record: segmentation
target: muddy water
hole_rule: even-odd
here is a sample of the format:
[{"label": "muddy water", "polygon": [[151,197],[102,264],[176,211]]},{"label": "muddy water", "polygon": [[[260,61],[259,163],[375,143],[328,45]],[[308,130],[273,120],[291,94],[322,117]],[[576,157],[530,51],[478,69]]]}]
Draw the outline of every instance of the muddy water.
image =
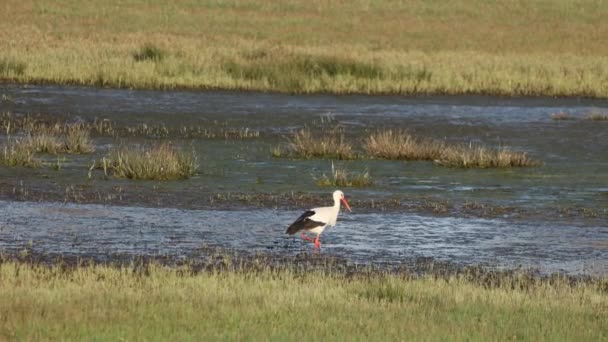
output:
[{"label": "muddy water", "polygon": [[[545,164],[538,168],[503,170],[465,170],[444,168],[425,162],[405,162],[362,160],[335,163],[352,171],[369,171],[376,182],[372,188],[343,189],[352,200],[381,201],[391,199],[421,203],[444,200],[457,206],[472,202],[512,208],[518,212],[535,211],[535,219],[513,219],[512,215],[494,215],[491,219],[471,218],[455,211],[439,217],[396,209],[385,212],[368,208],[345,217],[339,227],[325,235],[325,251],[357,260],[399,260],[404,257],[429,256],[458,263],[484,263],[502,266],[520,265],[577,273],[606,272],[606,228],[608,224],[608,122],[582,120],[592,110],[608,113],[608,102],[600,100],[562,99],[510,99],[486,97],[387,97],[315,95],[301,96],[250,93],[133,91],[72,87],[0,85],[0,112],[58,115],[71,120],[110,119],[118,125],[153,124],[161,122],[170,127],[197,126],[238,130],[247,128],[261,132],[258,138],[238,140],[168,138],[175,142],[193,146],[200,156],[201,174],[189,180],[162,183],[107,180],[97,174],[91,179],[86,178],[89,165],[115,143],[149,143],[153,137],[95,138],[97,153],[68,158],[61,170],[0,168],[3,202],[2,209],[1,244],[7,248],[31,240],[43,251],[92,254],[99,245],[102,251],[136,253],[182,253],[206,243],[243,249],[268,249],[282,253],[292,253],[306,247],[279,234],[300,208],[297,203],[288,208],[275,203],[260,211],[254,203],[239,202],[229,205],[230,211],[220,210],[209,199],[220,194],[269,194],[302,193],[324,195],[317,202],[323,204],[329,190],[315,186],[315,179],[330,172],[331,161],[322,160],[271,159],[270,148],[285,141],[285,134],[302,127],[344,126],[349,139],[357,144],[367,132],[386,127],[405,129],[414,134],[460,143],[473,142],[525,151]],[[72,187],[76,186],[96,195],[91,202],[123,204],[109,207],[22,203],[10,202],[12,194],[22,195],[19,199],[80,201]],[[566,112],[575,120],[555,121],[549,116],[556,112]],[[562,212],[583,212],[585,217],[573,219]],[[200,210],[203,199],[211,204]],[[244,216],[253,221],[244,227]],[[165,208],[149,210],[150,205]]]}]

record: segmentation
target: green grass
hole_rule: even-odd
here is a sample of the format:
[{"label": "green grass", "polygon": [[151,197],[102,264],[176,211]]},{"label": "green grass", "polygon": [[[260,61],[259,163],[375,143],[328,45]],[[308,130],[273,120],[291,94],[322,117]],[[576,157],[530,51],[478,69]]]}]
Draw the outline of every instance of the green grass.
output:
[{"label": "green grass", "polygon": [[594,285],[582,284],[571,287],[566,281],[546,282],[520,288],[526,281],[516,277],[502,285],[486,288],[460,277],[408,279],[389,275],[376,275],[348,277],[339,274],[303,273],[291,269],[247,271],[230,271],[192,274],[188,268],[169,268],[153,265],[142,270],[101,266],[81,267],[71,270],[59,265],[51,268],[6,262],[0,265],[0,339],[7,340],[171,340],[403,340],[472,340],[487,341],[498,340],[559,341],[565,340],[598,341],[608,337],[608,297]]},{"label": "green grass", "polygon": [[150,180],[165,180],[186,179],[196,174],[199,167],[197,157],[194,151],[189,152],[172,146],[165,143],[161,143],[153,146],[145,147],[130,147],[124,146],[115,148],[110,151],[107,157],[103,158],[100,163],[105,172],[111,173],[114,177],[119,178]]},{"label": "green grass", "polygon": [[608,12],[608,3],[594,0],[518,0],[505,2],[469,1],[382,1],[314,2],[299,0],[284,2],[252,1],[129,1],[107,0],[93,3],[74,0],[6,0],[0,6],[0,80],[119,87],[263,90],[288,92],[377,93],[405,94],[418,93],[577,96],[608,97],[608,46],[603,43],[608,31],[604,14]]}]

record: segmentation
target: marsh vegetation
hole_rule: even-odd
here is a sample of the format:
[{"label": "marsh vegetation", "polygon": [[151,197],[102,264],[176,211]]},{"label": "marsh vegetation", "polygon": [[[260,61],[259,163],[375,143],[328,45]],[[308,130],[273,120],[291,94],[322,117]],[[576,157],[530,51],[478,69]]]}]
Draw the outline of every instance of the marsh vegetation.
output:
[{"label": "marsh vegetation", "polygon": [[608,36],[608,26],[602,15],[608,11],[607,3],[589,0],[541,2],[519,1],[500,3],[477,1],[454,1],[444,5],[421,1],[398,3],[390,1],[330,3],[313,3],[301,0],[286,3],[248,2],[150,3],[138,0],[127,6],[116,0],[94,5],[86,2],[21,1],[9,0],[5,5],[12,10],[0,13],[0,79],[27,83],[48,82],[112,87],[225,89],[258,90],[306,93],[315,92],[384,94],[472,94],[571,96],[607,97],[608,93],[606,82],[608,63],[603,56],[608,54],[603,38]]},{"label": "marsh vegetation", "polygon": [[272,153],[273,157],[288,157],[308,159],[316,158],[320,158],[344,160],[357,158],[357,156],[353,151],[352,145],[345,141],[345,137],[341,129],[337,128],[314,132],[310,129],[304,128],[292,134],[288,139],[288,143],[286,147],[282,146],[277,146],[273,148]]},{"label": "marsh vegetation", "polygon": [[[472,143],[467,144],[447,143],[441,140],[423,137],[416,137],[401,130],[386,129],[388,130],[379,130],[367,136],[363,141],[362,148],[367,153],[366,157],[391,160],[432,161],[441,166],[464,168],[504,168],[541,166],[540,162],[532,158],[526,152],[513,151],[507,147],[494,148]],[[353,145],[345,140],[343,132],[339,129],[325,130],[313,134],[310,129],[303,129],[294,133],[287,147],[280,145],[274,147],[271,151],[272,157],[288,157],[309,159],[314,158],[339,159],[349,159],[361,158],[365,156],[354,152]],[[327,177],[323,178],[322,184],[333,184],[342,175],[344,170],[336,170],[331,169],[334,181]]]},{"label": "marsh vegetation", "polygon": [[110,174],[117,178],[122,178],[138,180],[166,180],[185,179],[189,178],[197,173],[199,167],[197,155],[193,150],[189,151],[166,143],[160,143],[152,146],[119,146],[112,149],[107,156],[98,161],[98,167],[103,169],[105,174]]}]

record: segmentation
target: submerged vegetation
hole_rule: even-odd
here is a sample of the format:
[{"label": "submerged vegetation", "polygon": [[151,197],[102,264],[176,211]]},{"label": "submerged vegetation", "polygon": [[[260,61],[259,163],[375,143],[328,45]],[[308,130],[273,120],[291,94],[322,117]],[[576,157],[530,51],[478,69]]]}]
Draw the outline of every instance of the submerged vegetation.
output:
[{"label": "submerged vegetation", "polygon": [[108,156],[103,158],[99,163],[99,167],[103,168],[105,173],[109,172],[115,177],[120,178],[150,180],[165,180],[186,179],[196,174],[199,166],[197,156],[193,149],[189,152],[172,146],[166,143],[162,143],[151,147],[128,147],[124,146],[115,148],[109,152]]},{"label": "submerged vegetation", "polygon": [[472,94],[574,96],[607,97],[608,49],[602,41],[608,34],[608,26],[602,14],[608,12],[608,3],[589,0],[560,0],[551,2],[525,1],[493,2],[457,0],[444,4],[421,1],[395,3],[391,1],[322,3],[299,0],[282,3],[270,3],[258,0],[243,3],[231,1],[218,3],[213,1],[166,3],[135,0],[128,6],[117,0],[96,4],[74,1],[57,3],[49,0],[8,0],[6,5],[11,11],[0,11],[0,79],[32,83],[41,82],[119,87],[158,88],[237,89],[308,93],[313,92],[385,94]]},{"label": "submerged vegetation", "polygon": [[368,171],[361,173],[355,173],[349,172],[344,168],[336,168],[332,162],[330,177],[324,174],[321,178],[316,180],[316,185],[323,187],[367,187],[373,185],[373,181]]},{"label": "submerged vegetation", "polygon": [[60,136],[64,136],[68,146],[67,150],[82,151],[77,153],[91,152],[89,137],[91,135],[110,137],[132,137],[165,138],[173,137],[188,138],[221,139],[248,139],[260,137],[260,131],[246,127],[242,128],[228,128],[225,123],[217,122],[201,125],[189,125],[169,126],[165,123],[156,121],[151,123],[125,124],[121,125],[113,120],[96,118],[90,121],[80,121],[76,123],[67,122],[64,118],[51,115],[19,115],[8,112],[0,115],[0,126],[5,134],[9,135],[19,133],[42,136],[54,136],[57,140]]},{"label": "submerged vegetation", "polygon": [[454,340],[487,340],[518,339],[539,341],[546,340],[600,340],[608,334],[608,302],[604,280],[571,285],[568,278],[555,277],[542,281],[526,274],[495,274],[483,272],[441,277],[416,277],[400,274],[365,273],[348,275],[333,270],[302,272],[295,267],[272,268],[262,262],[251,268],[201,273],[188,266],[171,268],[154,264],[137,263],[126,267],[99,265],[72,267],[64,265],[40,266],[4,261],[0,266],[0,336],[5,339],[30,340],[70,340],[93,336],[101,340],[194,339],[310,340],[339,338],[345,339],[398,340],[407,335],[409,339]]}]

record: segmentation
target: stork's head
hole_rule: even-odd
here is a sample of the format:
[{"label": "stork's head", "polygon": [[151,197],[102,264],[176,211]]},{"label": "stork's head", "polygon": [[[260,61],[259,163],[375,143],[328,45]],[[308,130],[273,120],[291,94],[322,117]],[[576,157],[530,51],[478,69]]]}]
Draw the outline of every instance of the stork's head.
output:
[{"label": "stork's head", "polygon": [[335,203],[339,204],[341,201],[350,212],[351,210],[351,209],[348,203],[345,198],[345,196],[343,192],[339,190],[337,190],[333,192],[333,196],[334,202]]}]

